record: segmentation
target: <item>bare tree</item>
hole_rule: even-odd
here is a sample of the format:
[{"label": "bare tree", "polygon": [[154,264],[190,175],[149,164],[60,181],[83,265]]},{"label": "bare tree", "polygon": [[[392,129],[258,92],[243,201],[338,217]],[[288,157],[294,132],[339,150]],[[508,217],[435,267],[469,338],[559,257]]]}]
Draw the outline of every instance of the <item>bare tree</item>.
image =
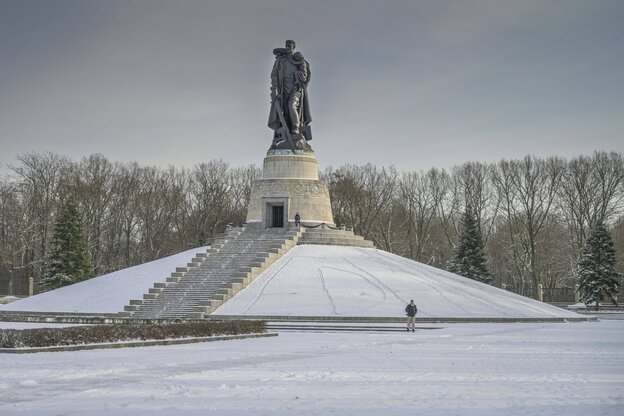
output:
[{"label": "bare tree", "polygon": [[470,209],[475,215],[483,240],[486,245],[490,235],[494,226],[495,220],[499,210],[500,202],[498,198],[496,198],[491,178],[491,166],[483,163],[475,162],[470,162],[453,169],[453,175],[458,183],[461,191],[460,196],[463,196],[464,210]]},{"label": "bare tree", "polygon": [[228,222],[227,215],[229,211],[231,185],[228,180],[229,170],[228,164],[221,160],[199,164],[192,172],[193,180],[191,184],[191,194],[193,198],[195,206],[193,217],[193,230],[196,241],[203,234],[207,239],[215,236],[218,232],[222,231]]},{"label": "bare tree", "polygon": [[335,219],[338,223],[351,225],[357,233],[367,238],[371,238],[378,243],[373,233],[374,223],[378,221],[384,210],[388,208],[393,199],[397,185],[397,172],[393,167],[387,168],[378,168],[371,164],[360,166],[346,165],[333,172],[328,172],[329,177],[330,193]]},{"label": "bare tree", "polygon": [[231,169],[228,176],[230,187],[231,211],[229,220],[234,224],[241,225],[245,222],[247,214],[247,210],[251,194],[252,183],[261,177],[261,170],[253,165],[245,167]]},{"label": "bare tree", "polygon": [[531,282],[534,296],[537,296],[536,286],[541,283],[543,270],[540,266],[537,255],[539,246],[543,243],[539,238],[553,207],[557,191],[561,181],[564,165],[562,159],[552,158],[543,160],[528,156],[520,161],[501,161],[493,172],[492,177],[500,199],[502,210],[505,216],[505,225],[508,231],[508,240],[504,242],[511,252],[514,265],[519,277],[520,291],[525,293],[525,282]]},{"label": "bare tree", "polygon": [[411,172],[403,174],[399,182],[399,193],[398,204],[402,209],[405,220],[404,226],[405,236],[403,243],[407,250],[404,255],[415,260],[429,262],[422,257],[430,237],[430,228],[443,195],[444,172],[432,168],[429,172]]},{"label": "bare tree", "polygon": [[23,265],[28,267],[38,281],[41,277],[52,229],[53,215],[55,211],[63,181],[66,177],[65,173],[70,163],[67,158],[53,153],[29,153],[17,155],[17,159],[22,164],[10,167],[18,177],[17,188],[21,195],[21,199],[26,209],[26,215],[30,223],[22,230],[27,240],[27,248],[22,261]]},{"label": "bare tree", "polygon": [[87,241],[90,254],[90,262],[93,268],[93,272],[96,276],[106,269],[104,255],[105,246],[104,241],[106,235],[110,230],[111,201],[113,197],[113,182],[117,174],[116,167],[101,154],[96,154],[85,158],[73,169],[68,191],[80,202],[81,210],[84,214],[84,221]]},{"label": "bare tree", "polygon": [[123,266],[128,267],[136,263],[133,254],[137,247],[136,240],[138,232],[139,216],[138,218],[139,204],[139,196],[141,185],[141,169],[136,163],[132,163],[126,166],[121,166],[118,171],[118,175],[115,179],[113,185],[113,191],[114,195],[111,209],[116,214],[112,216],[113,226],[116,237],[110,244],[110,250],[115,253],[116,263],[115,268],[122,266],[119,260],[119,253],[122,252],[124,259]]},{"label": "bare tree", "polygon": [[559,193],[559,204],[567,222],[575,238],[575,257],[586,240],[588,231],[596,224],[601,221],[607,223],[623,212],[624,184],[624,162],[621,154],[615,153],[596,152],[592,157],[582,156],[575,158],[569,162],[563,176]]}]

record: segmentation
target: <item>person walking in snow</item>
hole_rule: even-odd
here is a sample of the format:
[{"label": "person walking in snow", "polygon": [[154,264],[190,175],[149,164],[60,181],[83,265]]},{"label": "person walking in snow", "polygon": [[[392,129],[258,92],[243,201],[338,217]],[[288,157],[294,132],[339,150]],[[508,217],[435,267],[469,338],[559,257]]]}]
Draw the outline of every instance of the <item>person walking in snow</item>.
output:
[{"label": "person walking in snow", "polygon": [[407,330],[409,333],[411,325],[411,328],[412,332],[415,332],[415,319],[417,312],[417,307],[413,300],[413,298],[407,306],[406,305],[405,311],[407,315]]}]

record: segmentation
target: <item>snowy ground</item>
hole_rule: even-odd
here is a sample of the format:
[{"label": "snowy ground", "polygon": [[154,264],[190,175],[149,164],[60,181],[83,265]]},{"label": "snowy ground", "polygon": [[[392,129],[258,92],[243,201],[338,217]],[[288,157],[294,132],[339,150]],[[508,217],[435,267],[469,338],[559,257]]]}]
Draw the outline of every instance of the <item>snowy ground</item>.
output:
[{"label": "snowy ground", "polygon": [[[528,318],[579,317],[575,313],[527,298],[380,250],[337,246],[302,245],[295,247],[268,268],[247,287],[217,310],[214,314],[382,317],[403,317],[405,305],[414,298],[419,309],[418,317],[505,318]],[[196,253],[207,248],[198,248],[152,262],[119,271],[66,287],[0,306],[0,310],[59,312],[115,313],[121,311],[130,299],[141,299],[156,282],[163,282],[177,266],[185,266]]]},{"label": "snowy ground", "polygon": [[272,265],[249,286],[215,311],[212,315],[291,315],[396,317],[404,315],[403,310],[410,299],[414,298],[419,310],[418,317],[480,317],[524,318],[541,317],[574,317],[579,315],[560,308],[530,299],[380,250],[353,247],[302,245],[294,248]]},{"label": "snowy ground", "polygon": [[178,266],[185,266],[194,257],[195,253],[205,252],[208,247],[203,247],[190,250],[157,260],[121,270],[68,286],[0,306],[0,310],[55,312],[115,313],[123,310],[125,305],[129,304],[129,299],[142,299],[144,293],[148,292],[155,282],[164,282]]},{"label": "snowy ground", "polygon": [[187,345],[19,355],[0,354],[0,415],[208,415],[409,415],[554,415],[624,415],[624,321],[547,324],[455,324],[436,330],[425,330],[414,333],[349,333],[285,332],[274,338]]}]

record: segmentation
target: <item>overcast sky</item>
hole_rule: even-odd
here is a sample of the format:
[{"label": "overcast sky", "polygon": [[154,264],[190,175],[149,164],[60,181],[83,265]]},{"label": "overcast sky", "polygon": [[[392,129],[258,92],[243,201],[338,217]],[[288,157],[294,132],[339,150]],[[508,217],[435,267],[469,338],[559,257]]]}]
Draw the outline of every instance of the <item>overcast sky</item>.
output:
[{"label": "overcast sky", "polygon": [[0,0],[0,170],[15,162],[16,153],[52,151],[77,159],[98,152],[115,161],[136,161],[141,164],[188,166],[218,158],[235,165],[260,164],[271,142],[272,132],[266,125],[269,107],[269,75],[273,62],[272,48],[283,46],[284,39],[294,39],[311,66],[312,78],[309,89],[312,114],[313,146],[322,167],[346,163],[392,165],[404,171],[449,166],[467,161],[491,161],[533,154],[569,157],[600,150],[624,152],[624,1],[618,0],[366,1],[294,1],[16,0]]}]

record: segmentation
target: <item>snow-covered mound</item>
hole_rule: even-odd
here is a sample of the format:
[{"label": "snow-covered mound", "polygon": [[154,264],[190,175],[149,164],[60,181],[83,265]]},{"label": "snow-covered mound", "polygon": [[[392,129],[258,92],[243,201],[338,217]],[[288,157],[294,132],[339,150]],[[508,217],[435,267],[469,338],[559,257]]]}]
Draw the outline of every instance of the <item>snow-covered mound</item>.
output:
[{"label": "snow-covered mound", "polygon": [[[304,245],[294,248],[272,265],[250,285],[218,309],[214,314],[241,315],[272,315],[402,317],[404,308],[410,299],[415,299],[421,317],[458,317],[523,318],[578,317],[575,313],[533,300],[432,267],[379,250],[351,247]],[[187,264],[197,252],[204,251],[205,247],[191,250],[158,260],[115,272],[62,288],[0,306],[0,310],[58,312],[112,313],[121,312],[130,299],[140,299],[155,282],[163,282],[176,267]]]},{"label": "snow-covered mound", "polygon": [[114,313],[121,312],[130,299],[141,299],[146,292],[152,287],[154,282],[164,282],[177,267],[186,265],[194,257],[195,253],[204,251],[209,247],[203,247],[190,250],[157,260],[104,275],[85,281],[0,306],[0,310],[56,312]]},{"label": "snow-covered mound", "polygon": [[469,317],[516,318],[579,317],[575,313],[524,297],[383,251],[364,248],[314,245],[302,245],[294,248],[272,265],[251,284],[214,312],[213,315],[270,315],[395,317],[404,315],[404,307],[413,298],[418,307],[418,317]]}]

